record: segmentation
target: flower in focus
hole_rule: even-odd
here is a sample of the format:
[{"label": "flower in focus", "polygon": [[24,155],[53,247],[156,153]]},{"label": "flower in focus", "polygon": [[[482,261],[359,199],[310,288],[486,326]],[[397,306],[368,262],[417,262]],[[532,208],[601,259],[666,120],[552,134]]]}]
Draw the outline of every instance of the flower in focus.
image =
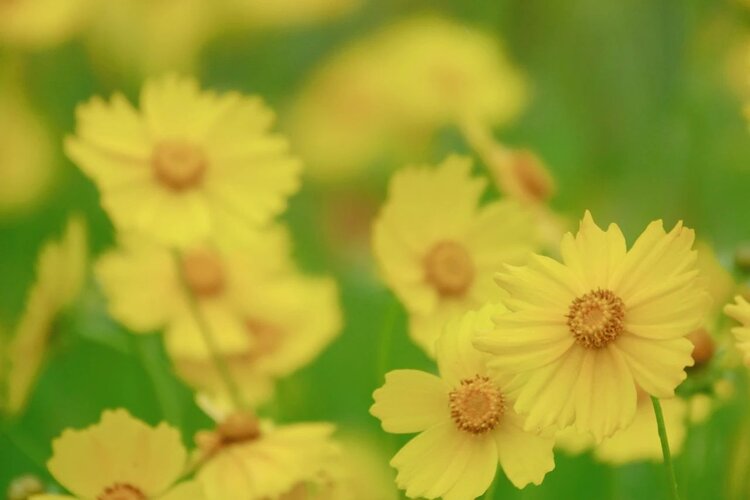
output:
[{"label": "flower in focus", "polygon": [[493,328],[492,316],[505,312],[503,306],[485,306],[478,312],[469,312],[448,324],[437,345],[437,360],[440,376],[414,370],[397,370],[388,372],[384,386],[376,390],[373,396],[375,401],[370,412],[380,420],[385,431],[393,433],[419,433],[396,454],[390,464],[398,470],[396,481],[409,498],[443,498],[447,500],[473,499],[485,492],[493,480],[498,462],[508,478],[519,489],[530,483],[540,484],[546,473],[554,468],[552,448],[554,440],[524,430],[523,418],[513,410],[514,393],[509,389],[507,377],[491,369],[489,356],[474,349],[471,340],[475,332],[487,332]]},{"label": "flower in focus", "polygon": [[390,182],[388,198],[373,227],[373,250],[385,280],[410,313],[410,333],[414,341],[430,355],[434,350],[434,343],[446,321],[488,301],[499,299],[500,291],[492,281],[492,275],[505,263],[522,264],[535,249],[535,228],[528,213],[512,202],[498,201],[479,207],[480,198],[486,185],[485,180],[470,176],[471,162],[462,157],[450,157],[437,167],[409,167],[395,174]]},{"label": "flower in focus", "polygon": [[46,49],[65,42],[77,33],[86,24],[92,0],[13,0],[0,2],[0,46],[5,44],[32,49]]},{"label": "flower in focus", "polygon": [[153,428],[131,416],[125,409],[103,411],[100,422],[82,430],[67,429],[52,443],[53,455],[48,464],[49,471],[59,483],[74,495],[38,495],[31,498],[38,500],[70,499],[68,498],[107,500],[143,500],[148,499],[171,500],[199,500],[204,498],[199,484],[194,481],[186,481],[174,486],[184,471],[187,461],[187,455],[178,430],[163,423]]},{"label": "flower in focus", "polygon": [[578,432],[590,432],[598,442],[631,424],[636,411],[636,383],[648,394],[662,398],[673,397],[676,386],[686,377],[685,367],[694,364],[691,355],[693,345],[684,336],[699,326],[703,320],[708,300],[707,294],[697,284],[696,252],[691,250],[695,233],[679,223],[667,234],[661,221],[651,222],[629,251],[619,227],[612,223],[606,232],[600,229],[587,211],[576,236],[567,233],[561,243],[562,263],[543,256],[536,256],[524,267],[507,266],[497,277],[497,282],[508,294],[504,300],[511,312],[496,319],[496,329],[476,338],[477,347],[494,354],[493,362],[500,369],[517,374],[516,381],[521,387],[514,409],[528,416],[527,425],[532,428],[556,425],[561,429],[574,423]]},{"label": "flower in focus", "polygon": [[300,163],[289,154],[287,140],[269,132],[274,115],[257,97],[247,97],[235,92],[220,94],[200,90],[195,80],[168,76],[146,82],[141,94],[141,111],[135,110],[121,94],[115,94],[108,103],[97,96],[77,109],[77,134],[66,141],[66,152],[100,188],[103,205],[119,229],[142,232],[166,244],[183,247],[207,240],[235,243],[251,238],[254,231],[284,209],[287,197],[298,188]]},{"label": "flower in focus", "polygon": [[325,423],[303,423],[279,426],[260,421],[253,415],[245,413],[233,413],[217,419],[219,423],[213,431],[201,431],[195,436],[199,449],[196,458],[202,464],[196,477],[203,486],[208,500],[224,500],[230,498],[242,498],[255,499],[276,498],[292,491],[299,483],[314,482],[325,465],[336,459],[340,448],[331,438],[335,427]]},{"label": "flower in focus", "polygon": [[47,354],[47,347],[54,332],[55,322],[61,313],[70,307],[81,292],[85,280],[88,252],[86,229],[83,220],[77,217],[71,217],[60,240],[47,243],[40,252],[37,265],[37,277],[29,292],[25,308],[16,330],[7,347],[7,355],[9,364],[7,376],[7,411],[12,414],[21,411],[25,405]]},{"label": "flower in focus", "polygon": [[735,298],[735,303],[726,305],[724,310],[727,315],[741,323],[742,324],[731,329],[735,337],[736,345],[744,357],[744,361],[746,365],[750,366],[750,303],[744,296],[738,295]]},{"label": "flower in focus", "polygon": [[[3,86],[0,90],[0,114],[14,126],[6,127],[0,137],[0,212],[10,212],[27,208],[39,199],[49,188],[55,171],[52,140],[50,134],[40,117],[29,107],[21,92]],[[2,6],[0,4],[0,25],[2,21]]]}]

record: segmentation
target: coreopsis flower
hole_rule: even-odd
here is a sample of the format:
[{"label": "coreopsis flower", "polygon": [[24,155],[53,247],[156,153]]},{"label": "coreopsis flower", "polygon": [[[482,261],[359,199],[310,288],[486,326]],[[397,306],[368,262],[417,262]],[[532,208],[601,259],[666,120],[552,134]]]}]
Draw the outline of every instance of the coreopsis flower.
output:
[{"label": "coreopsis flower", "polygon": [[13,0],[0,3],[0,45],[9,45],[29,49],[47,49],[67,41],[83,28],[86,22],[92,4],[91,0]]},{"label": "coreopsis flower", "polygon": [[511,312],[496,319],[496,329],[475,339],[479,349],[492,353],[497,368],[516,374],[516,381],[522,385],[514,409],[528,416],[527,425],[532,428],[556,425],[561,429],[574,423],[580,432],[590,432],[598,442],[632,423],[636,409],[636,384],[648,394],[662,398],[673,397],[676,386],[686,377],[685,367],[693,364],[691,342],[684,337],[702,323],[708,299],[707,294],[697,284],[696,253],[691,249],[695,233],[678,222],[670,232],[665,232],[661,221],[652,222],[628,251],[619,226],[611,224],[606,232],[596,225],[590,213],[586,211],[577,235],[565,234],[561,244],[562,263],[544,256],[536,256],[524,267],[509,266],[497,276],[497,283],[508,293],[504,300]]},{"label": "coreopsis flower", "polygon": [[736,326],[731,329],[735,339],[737,347],[743,355],[745,364],[750,366],[750,302],[740,294],[735,297],[735,303],[726,305],[724,309],[726,314],[740,323],[740,326]]},{"label": "coreopsis flower", "polygon": [[[243,275],[248,282],[248,290],[241,310],[244,332],[252,341],[247,349],[226,354],[224,360],[245,402],[255,406],[267,400],[273,392],[273,384],[276,379],[287,376],[310,362],[339,334],[342,320],[335,281],[327,278],[317,278],[305,276],[295,271],[291,271],[283,275],[262,276],[258,272]],[[231,396],[213,360],[206,356],[188,356],[170,349],[169,352],[178,374],[188,383],[201,392],[220,401],[231,401]]]},{"label": "coreopsis flower", "polygon": [[300,164],[290,153],[286,139],[270,132],[274,114],[256,97],[247,97],[235,92],[219,94],[201,90],[193,79],[169,76],[148,81],[141,92],[141,111],[136,110],[121,94],[115,94],[108,103],[97,96],[77,109],[77,134],[66,140],[66,153],[100,187],[102,204],[120,230],[138,231],[169,245],[183,247],[210,241],[244,241],[285,207],[287,197],[298,188]]},{"label": "coreopsis flower", "polygon": [[7,500],[27,500],[34,495],[43,493],[45,489],[44,485],[40,479],[36,476],[27,474],[13,479],[8,486],[6,493]]},{"label": "coreopsis flower", "polygon": [[261,422],[254,415],[246,413],[233,413],[218,419],[218,424],[213,431],[200,431],[195,437],[199,448],[195,458],[201,464],[196,477],[203,487],[208,500],[222,500],[230,498],[262,499],[279,497],[290,492],[300,483],[314,481],[325,464],[335,459],[339,452],[338,445],[331,439],[335,427],[326,423],[304,423],[276,426],[268,422]]},{"label": "coreopsis flower", "polygon": [[[11,212],[28,208],[41,198],[48,190],[53,179],[56,165],[54,160],[52,138],[40,117],[31,109],[20,90],[0,85],[0,115],[4,116],[8,123],[12,123],[13,127],[7,127],[0,136],[0,212]],[[3,6],[0,6],[0,19],[2,10]]]},{"label": "coreopsis flower", "polygon": [[522,264],[536,247],[534,226],[529,214],[513,202],[497,201],[480,206],[480,198],[486,186],[485,179],[470,176],[471,161],[454,155],[435,168],[424,166],[406,168],[394,175],[390,183],[388,197],[373,227],[373,250],[385,281],[410,313],[410,333],[413,340],[429,354],[434,352],[434,343],[446,322],[467,310],[479,307],[488,301],[499,299],[500,292],[492,281],[493,273],[506,263]]},{"label": "coreopsis flower", "polygon": [[507,376],[495,371],[489,364],[490,356],[473,348],[472,338],[476,332],[487,332],[493,328],[492,316],[505,312],[503,306],[486,306],[477,312],[469,312],[448,324],[437,345],[438,376],[415,370],[395,370],[386,374],[386,384],[374,392],[374,404],[369,411],[380,420],[385,431],[393,433],[419,433],[392,458],[391,465],[399,471],[395,482],[411,498],[458,500],[473,499],[485,492],[493,480],[499,463],[507,477],[519,489],[530,483],[540,484],[545,474],[554,468],[552,448],[555,439],[524,430],[524,420],[513,408],[515,397]]},{"label": "coreopsis flower", "polygon": [[47,347],[54,332],[55,322],[59,315],[71,306],[82,290],[85,279],[88,254],[86,229],[83,220],[77,217],[71,217],[60,240],[47,243],[42,249],[38,257],[36,280],[29,292],[25,309],[14,334],[7,347],[8,366],[7,383],[7,412],[14,413],[21,411],[25,405],[47,354]]},{"label": "coreopsis flower", "polygon": [[92,499],[103,500],[200,500],[204,498],[200,485],[195,481],[185,481],[175,485],[185,471],[188,455],[183,445],[178,430],[164,423],[152,427],[133,417],[124,409],[103,411],[99,423],[81,430],[67,429],[52,444],[53,454],[47,465],[52,476],[67,490],[71,492],[72,496],[47,494],[33,496],[34,500]]}]

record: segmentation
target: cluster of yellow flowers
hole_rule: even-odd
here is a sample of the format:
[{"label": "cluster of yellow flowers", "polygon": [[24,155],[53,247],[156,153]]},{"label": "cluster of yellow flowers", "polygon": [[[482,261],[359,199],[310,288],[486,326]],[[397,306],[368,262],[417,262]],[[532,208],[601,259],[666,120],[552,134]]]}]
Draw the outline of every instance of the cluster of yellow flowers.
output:
[{"label": "cluster of yellow flowers", "polygon": [[[596,458],[615,463],[662,457],[652,405],[659,407],[660,419],[667,423],[674,452],[679,452],[688,422],[704,420],[715,400],[702,393],[678,397],[674,391],[686,378],[686,367],[707,364],[713,358],[721,308],[735,288],[732,279],[705,243],[693,250],[694,232],[679,223],[666,232],[661,221],[651,222],[629,249],[617,224],[602,230],[587,211],[576,234],[565,233],[559,247],[560,260],[539,254],[533,207],[544,200],[494,201],[479,205],[485,181],[472,175],[469,160],[452,156],[436,167],[409,167],[392,176],[388,197],[373,228],[373,247],[384,278],[409,313],[409,329],[413,340],[437,361],[439,376],[413,370],[396,370],[386,374],[385,385],[375,391],[371,412],[389,433],[419,433],[390,462],[398,470],[397,483],[410,498],[472,499],[484,493],[493,481],[498,463],[513,485],[539,484],[554,467],[553,446],[575,453],[594,447]],[[745,325],[734,329],[740,352],[750,353],[750,304],[741,297],[725,311]],[[726,380],[716,382],[715,395],[732,392]],[[522,173],[510,181],[523,186]]]}]

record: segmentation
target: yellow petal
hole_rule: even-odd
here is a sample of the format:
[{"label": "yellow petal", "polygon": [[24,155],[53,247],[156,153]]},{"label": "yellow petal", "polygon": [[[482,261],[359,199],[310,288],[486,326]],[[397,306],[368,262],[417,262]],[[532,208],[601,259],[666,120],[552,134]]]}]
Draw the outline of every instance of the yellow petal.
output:
[{"label": "yellow petal", "polygon": [[435,424],[449,414],[448,392],[450,388],[439,377],[423,372],[415,370],[395,370],[386,374],[386,383],[374,392],[373,397],[375,402],[370,409],[371,414],[380,419],[384,430],[393,433],[409,433],[420,432]]},{"label": "yellow petal", "polygon": [[496,443],[500,465],[508,479],[519,489],[525,487],[528,483],[540,484],[546,474],[554,469],[554,456],[553,452],[554,438],[550,437],[543,437],[533,433],[525,431],[513,422],[507,422],[501,421],[500,426],[492,433]]},{"label": "yellow petal", "polygon": [[686,378],[685,367],[694,365],[692,356],[693,344],[685,338],[662,340],[643,339],[634,335],[622,334],[614,343],[617,348],[623,355],[637,384],[649,394],[659,397],[673,397],[675,388]]}]

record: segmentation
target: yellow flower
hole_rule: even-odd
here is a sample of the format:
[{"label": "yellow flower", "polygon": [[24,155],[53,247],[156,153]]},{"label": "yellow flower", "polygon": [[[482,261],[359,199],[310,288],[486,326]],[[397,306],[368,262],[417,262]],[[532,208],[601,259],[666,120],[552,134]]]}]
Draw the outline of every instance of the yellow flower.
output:
[{"label": "yellow flower", "polygon": [[476,346],[493,354],[498,368],[515,374],[522,387],[514,409],[528,416],[527,425],[534,428],[556,425],[561,429],[574,423],[579,431],[592,433],[597,442],[632,423],[636,409],[636,383],[647,393],[662,398],[673,397],[675,387],[686,377],[684,368],[692,364],[692,343],[683,337],[702,323],[708,297],[697,285],[696,254],[691,249],[695,233],[679,223],[667,234],[661,221],[651,223],[628,252],[620,228],[612,224],[605,233],[595,223],[587,211],[576,236],[567,233],[561,243],[562,263],[543,256],[535,256],[526,267],[509,267],[497,276],[498,283],[508,294],[504,300],[512,313],[496,318],[497,329],[478,338]]},{"label": "yellow flower", "polygon": [[407,168],[394,175],[390,183],[388,198],[374,225],[373,236],[374,252],[385,280],[410,313],[410,333],[414,341],[430,355],[434,350],[434,343],[446,321],[501,295],[492,281],[492,275],[505,263],[519,264],[524,262],[535,248],[535,228],[528,214],[512,202],[501,201],[479,206],[480,198],[486,185],[485,180],[470,176],[471,162],[466,158],[450,157],[435,169],[424,166]]},{"label": "yellow flower", "polygon": [[323,423],[303,423],[279,426],[259,421],[253,414],[235,413],[221,419],[215,431],[202,431],[195,436],[200,449],[196,460],[204,462],[197,474],[197,480],[202,484],[208,500],[224,500],[232,498],[260,499],[275,498],[292,490],[298,483],[314,481],[324,465],[335,459],[339,452],[338,445],[330,438],[335,429],[332,425]]},{"label": "yellow flower", "polygon": [[272,2],[261,0],[223,0],[217,3],[222,4],[231,21],[254,26],[267,27],[288,26],[318,22],[346,14],[362,4],[362,0],[276,0]]},{"label": "yellow flower", "polygon": [[32,286],[28,296],[26,307],[15,332],[7,347],[7,353],[9,362],[7,396],[7,409],[11,414],[21,411],[26,403],[45,358],[50,337],[53,333],[54,322],[61,312],[70,307],[80,293],[84,283],[88,256],[86,230],[83,220],[73,216],[68,222],[61,240],[47,243],[42,249],[38,258],[36,282]]},{"label": "yellow flower", "polygon": [[488,332],[492,327],[492,317],[505,311],[502,306],[486,306],[478,312],[470,312],[448,324],[437,345],[437,359],[440,376],[414,370],[396,370],[386,374],[386,384],[374,392],[375,403],[369,411],[380,420],[385,431],[393,433],[420,433],[402,448],[390,462],[398,470],[397,484],[411,498],[443,498],[447,500],[463,500],[476,498],[488,488],[494,477],[499,463],[509,480],[519,489],[529,483],[540,484],[545,474],[554,468],[552,448],[554,440],[524,430],[523,418],[513,410],[514,393],[509,389],[507,377],[493,371],[488,364],[489,356],[474,349],[471,342],[474,332]]},{"label": "yellow flower", "polygon": [[51,136],[40,117],[30,108],[22,93],[12,88],[0,86],[0,113],[13,127],[6,127],[0,138],[0,213],[26,209],[48,191],[55,171],[55,163]]},{"label": "yellow flower", "polygon": [[728,304],[724,309],[725,313],[742,324],[738,326],[731,328],[738,348],[744,357],[744,361],[746,365],[750,366],[750,303],[742,295],[736,295],[734,304]]},{"label": "yellow flower", "polygon": [[46,49],[64,42],[77,33],[85,23],[91,7],[91,0],[15,0],[0,2],[0,45],[6,44],[35,49]]},{"label": "yellow flower", "polygon": [[[262,276],[257,272],[237,276],[237,280],[243,279],[248,280],[247,295],[240,312],[245,333],[252,341],[247,349],[225,355],[224,359],[241,393],[244,401],[255,406],[267,400],[272,394],[274,381],[278,378],[287,376],[313,360],[333,339],[341,330],[341,315],[335,282],[327,278],[311,278],[292,271],[282,275]],[[205,356],[199,357],[189,356],[170,350],[170,355],[180,376],[191,385],[208,396],[224,402],[231,401],[226,386],[212,359]],[[248,260],[246,265],[251,266],[252,261]]]},{"label": "yellow flower", "polygon": [[100,188],[103,205],[119,229],[140,231],[169,245],[186,246],[206,240],[244,240],[284,209],[287,197],[298,188],[300,163],[289,155],[287,141],[269,132],[274,114],[257,98],[244,96],[235,92],[220,94],[200,90],[195,80],[170,76],[146,82],[141,95],[142,112],[135,110],[121,94],[115,94],[109,103],[97,97],[77,109],[77,135],[66,140],[66,152]]},{"label": "yellow flower", "polygon": [[118,409],[103,412],[99,423],[81,430],[68,429],[52,442],[53,455],[48,464],[49,471],[59,483],[74,495],[38,495],[31,498],[38,500],[53,500],[57,499],[138,500],[152,499],[167,500],[199,500],[204,498],[200,485],[194,481],[187,481],[174,486],[186,468],[187,454],[177,430],[163,423],[155,427],[151,427],[131,416],[126,410]]},{"label": "yellow flower", "polygon": [[101,71],[117,72],[139,76],[159,74],[164,71],[190,71],[194,69],[201,49],[215,31],[216,20],[215,7],[212,2],[205,0],[119,0],[115,2],[97,2],[93,10],[91,26],[88,31],[87,44],[95,63]]}]

